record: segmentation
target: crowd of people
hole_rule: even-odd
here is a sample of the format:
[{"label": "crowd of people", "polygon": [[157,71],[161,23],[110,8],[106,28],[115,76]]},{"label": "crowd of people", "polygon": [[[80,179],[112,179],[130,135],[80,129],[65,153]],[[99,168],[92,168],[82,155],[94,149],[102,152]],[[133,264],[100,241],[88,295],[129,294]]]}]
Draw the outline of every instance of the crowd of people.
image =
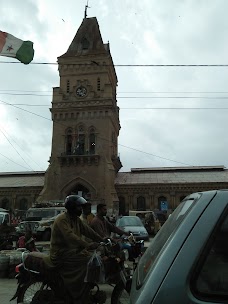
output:
[{"label": "crowd of people", "polygon": [[[86,303],[85,295],[88,294],[85,289],[89,287],[84,281],[88,262],[94,251],[99,246],[99,242],[102,242],[110,238],[111,232],[115,232],[121,235],[129,235],[129,233],[121,230],[109,222],[105,217],[107,213],[107,208],[105,204],[99,204],[97,207],[97,213],[95,217],[91,212],[91,204],[87,202],[84,198],[77,195],[71,195],[65,198],[65,207],[67,211],[58,216],[53,224],[50,245],[50,258],[53,264],[57,266],[63,279],[67,290],[76,303]],[[83,302],[79,301],[83,294]]]},{"label": "crowd of people", "polygon": [[[53,265],[57,266],[63,279],[67,290],[76,303],[80,303],[80,299],[83,294],[83,299],[82,303],[86,303],[85,296],[90,293],[85,291],[89,284],[84,283],[88,262],[93,253],[98,247],[100,243],[105,241],[110,238],[112,232],[121,236],[124,235],[129,236],[129,232],[125,232],[114,225],[106,218],[107,212],[107,208],[106,204],[97,204],[97,213],[95,216],[91,211],[91,204],[82,197],[77,195],[68,195],[65,200],[65,204],[66,212],[59,215],[55,220],[52,229],[50,244],[50,259]],[[36,251],[35,241],[33,237],[31,228],[28,224],[25,235],[21,236],[16,243],[17,247],[27,248],[30,251]],[[0,235],[10,233],[12,228],[5,223],[3,223],[0,228]]]}]

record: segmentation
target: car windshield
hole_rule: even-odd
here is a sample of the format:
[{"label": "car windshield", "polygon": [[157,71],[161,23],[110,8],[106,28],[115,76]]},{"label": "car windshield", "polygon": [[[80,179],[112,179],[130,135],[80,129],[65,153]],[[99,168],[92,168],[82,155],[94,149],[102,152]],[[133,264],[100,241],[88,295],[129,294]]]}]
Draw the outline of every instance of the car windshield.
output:
[{"label": "car windshield", "polygon": [[143,225],[140,219],[136,216],[130,216],[128,217],[124,217],[119,219],[117,223],[118,226],[143,226]]},{"label": "car windshield", "polygon": [[139,289],[141,287],[148,273],[151,271],[156,260],[166,243],[170,237],[181,223],[188,213],[191,208],[201,195],[197,193],[194,197],[188,198],[181,203],[175,210],[163,226],[161,230],[150,243],[150,244],[146,251],[140,260],[137,269],[137,285]]},{"label": "car windshield", "polygon": [[4,223],[3,222],[4,216],[3,214],[0,214],[0,224]]},{"label": "car windshield", "polygon": [[30,217],[34,217],[47,218],[54,217],[56,215],[56,211],[55,209],[51,210],[50,209],[46,210],[42,210],[42,209],[40,210],[28,210],[26,217],[28,218]]}]

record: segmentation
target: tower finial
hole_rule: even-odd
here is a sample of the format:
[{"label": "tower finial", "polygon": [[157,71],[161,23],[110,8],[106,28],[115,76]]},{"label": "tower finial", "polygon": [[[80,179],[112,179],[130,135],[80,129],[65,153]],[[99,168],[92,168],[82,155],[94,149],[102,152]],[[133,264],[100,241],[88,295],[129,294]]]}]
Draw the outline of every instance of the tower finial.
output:
[{"label": "tower finial", "polygon": [[88,5],[89,0],[87,0],[87,3],[85,7],[84,18],[88,17],[87,16],[87,8],[90,8]]}]

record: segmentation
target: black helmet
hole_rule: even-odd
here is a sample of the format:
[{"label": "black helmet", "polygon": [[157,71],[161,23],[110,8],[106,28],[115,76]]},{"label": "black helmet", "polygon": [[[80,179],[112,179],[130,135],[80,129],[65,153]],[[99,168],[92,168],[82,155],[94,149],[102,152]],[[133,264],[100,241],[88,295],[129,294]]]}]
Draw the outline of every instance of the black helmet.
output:
[{"label": "black helmet", "polygon": [[75,207],[82,206],[88,202],[82,197],[78,195],[70,195],[66,197],[65,202],[65,207],[69,212],[73,211],[72,212],[77,208]]}]

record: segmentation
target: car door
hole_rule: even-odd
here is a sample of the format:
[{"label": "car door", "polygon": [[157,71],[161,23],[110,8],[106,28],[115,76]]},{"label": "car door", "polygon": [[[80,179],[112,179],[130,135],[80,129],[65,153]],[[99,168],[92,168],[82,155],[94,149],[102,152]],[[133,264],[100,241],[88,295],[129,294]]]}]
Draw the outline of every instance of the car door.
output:
[{"label": "car door", "polygon": [[[196,223],[180,249],[175,259],[169,269],[159,288],[155,297],[151,303],[157,304],[168,303],[186,303],[190,304],[201,303],[228,303],[228,250],[225,248],[228,248],[228,191],[219,191],[214,198],[206,208]],[[220,239],[220,252],[219,254],[217,244]],[[223,237],[221,241],[221,234]]]},{"label": "car door", "polygon": [[130,301],[132,304],[151,303],[155,297],[163,281],[179,251],[182,247],[189,233],[192,229],[195,223],[204,211],[206,207],[216,194],[216,191],[211,191],[206,193],[195,193],[186,198],[175,210],[172,215],[161,228],[161,229],[151,241],[149,246],[141,258],[132,280],[132,286],[130,296]]}]

